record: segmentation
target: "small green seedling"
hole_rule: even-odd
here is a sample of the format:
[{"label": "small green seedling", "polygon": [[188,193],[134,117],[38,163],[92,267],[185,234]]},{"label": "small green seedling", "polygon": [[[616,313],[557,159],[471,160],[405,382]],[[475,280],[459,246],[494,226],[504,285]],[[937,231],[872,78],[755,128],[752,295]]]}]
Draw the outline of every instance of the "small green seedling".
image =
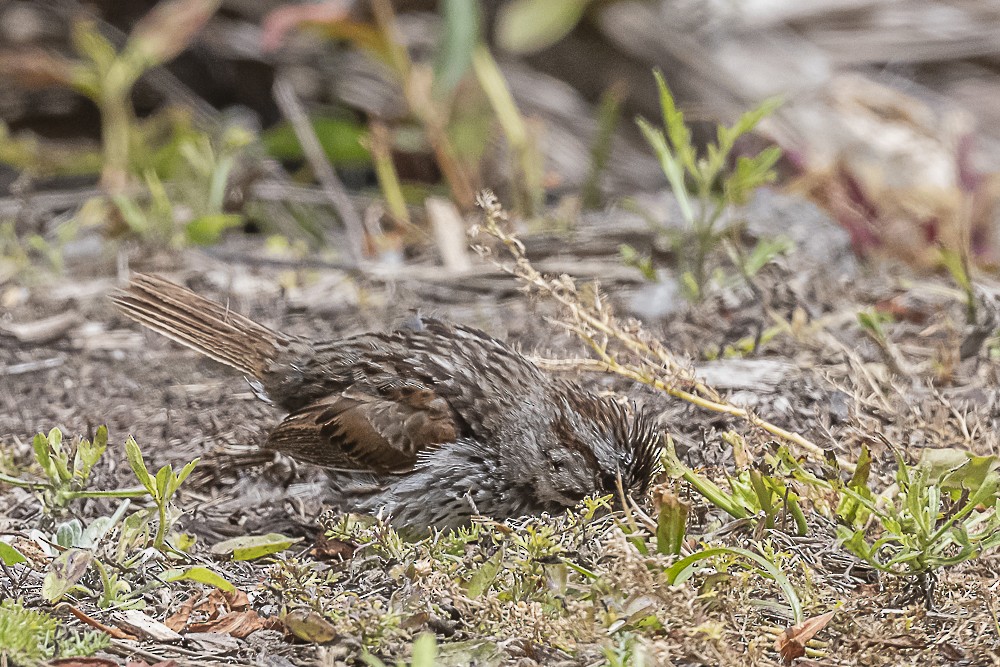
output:
[{"label": "small green seedling", "polygon": [[672,493],[661,493],[657,499],[659,508],[657,516],[656,534],[657,552],[666,555],[679,555],[685,542],[687,521],[690,509],[690,504]]},{"label": "small green seedling", "polygon": [[130,436],[126,442],[126,456],[129,464],[135,475],[155,504],[158,517],[157,529],[152,546],[159,551],[164,548],[165,539],[175,519],[170,513],[170,500],[183,482],[190,474],[200,459],[195,459],[184,466],[179,473],[174,474],[172,466],[168,464],[161,467],[154,476],[150,474],[144,463],[140,449],[134,439]]},{"label": "small green seedling", "polygon": [[[914,579],[925,593],[926,603],[930,605],[937,570],[970,560],[1000,545],[1000,475],[996,467],[996,457],[963,456],[951,467],[944,466],[941,454],[930,455],[914,466],[907,464],[901,453],[894,451],[897,465],[896,482],[889,495],[876,496],[868,486],[866,475],[843,487],[840,491],[853,502],[841,504],[839,538],[846,549],[882,573]],[[874,524],[870,529],[863,523]]]},{"label": "small green seedling", "polygon": [[35,482],[0,474],[0,482],[39,492],[44,510],[50,515],[63,512],[69,502],[78,498],[108,498],[112,497],[127,498],[147,495],[144,488],[130,488],[107,491],[93,490],[87,488],[92,470],[107,448],[107,428],[101,425],[97,430],[93,441],[82,439],[73,447],[64,442],[62,432],[57,428],[52,429],[48,435],[37,433],[32,443],[34,458],[46,478],[44,482]]},{"label": "small green seedling", "polygon": [[[726,232],[717,227],[727,209],[745,204],[756,189],[776,180],[774,167],[781,155],[780,147],[770,146],[753,157],[739,156],[732,167],[732,155],[738,139],[751,131],[780,105],[780,100],[770,99],[745,114],[733,126],[718,125],[716,141],[700,152],[695,145],[683,114],[678,108],[661,72],[654,71],[661,103],[663,127],[659,128],[641,118],[636,122],[654,151],[679,206],[685,225],[685,232],[675,240],[674,248],[688,269],[680,281],[694,299],[701,298],[712,274],[708,264],[709,256],[721,243]],[[757,263],[778,251],[780,247],[768,244],[759,248],[754,259]],[[754,273],[748,263],[741,263],[743,276]]]},{"label": "small green seedling", "polygon": [[[674,449],[673,443],[669,438],[662,457],[662,463],[666,472],[672,477],[683,479],[688,483],[711,504],[737,519],[755,518],[763,522],[765,528],[778,528],[780,519],[787,514],[794,522],[797,534],[806,534],[808,527],[804,514],[799,504],[799,497],[779,475],[767,474],[756,467],[750,466],[733,476],[726,475],[728,491],[704,475],[698,473],[681,462]],[[723,438],[735,447],[742,448],[742,439],[734,433],[726,433]],[[775,459],[768,462],[776,465],[779,460]]]},{"label": "small green seedling", "polygon": [[891,314],[872,309],[860,311],[857,315],[858,323],[860,327],[874,339],[879,345],[884,345],[888,339],[886,329],[886,325],[893,323],[894,319]]}]

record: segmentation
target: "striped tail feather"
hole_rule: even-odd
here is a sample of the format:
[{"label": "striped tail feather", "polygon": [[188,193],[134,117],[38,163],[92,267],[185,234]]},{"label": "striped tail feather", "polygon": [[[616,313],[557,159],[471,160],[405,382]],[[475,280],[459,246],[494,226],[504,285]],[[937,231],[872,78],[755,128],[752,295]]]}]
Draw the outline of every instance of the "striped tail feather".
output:
[{"label": "striped tail feather", "polygon": [[145,274],[135,274],[127,287],[112,295],[112,301],[129,318],[212,359],[237,369],[250,376],[260,378],[272,364],[278,352],[288,341],[285,336],[232,311],[228,307],[206,299],[187,289],[157,276]]}]

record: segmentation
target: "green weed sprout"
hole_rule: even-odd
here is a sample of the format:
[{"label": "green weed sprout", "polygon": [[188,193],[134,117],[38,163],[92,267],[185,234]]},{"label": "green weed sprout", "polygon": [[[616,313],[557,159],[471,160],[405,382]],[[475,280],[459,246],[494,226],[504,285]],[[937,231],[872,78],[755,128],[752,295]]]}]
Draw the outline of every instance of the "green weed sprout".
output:
[{"label": "green weed sprout", "polygon": [[[45,477],[45,481],[36,482],[0,474],[0,482],[37,491],[46,514],[51,515],[64,511],[71,501],[80,498],[124,498],[111,516],[98,516],[86,525],[77,517],[56,525],[53,531],[41,535],[62,550],[50,565],[42,586],[42,597],[53,604],[72,591],[81,591],[90,596],[98,596],[79,582],[93,566],[100,578],[101,590],[97,603],[100,608],[137,608],[144,604],[141,597],[146,591],[162,584],[161,580],[136,590],[126,575],[136,562],[133,552],[135,547],[145,548],[149,543],[149,520],[154,510],[159,519],[152,547],[162,552],[165,547],[165,538],[177,517],[170,502],[179,487],[195,467],[197,459],[189,463],[175,474],[171,466],[163,466],[154,477],[146,468],[136,441],[130,437],[126,444],[126,455],[131,468],[141,483],[140,487],[110,490],[87,489],[93,469],[107,449],[107,428],[101,425],[92,440],[82,439],[73,447],[64,442],[62,432],[56,427],[47,435],[37,434],[32,443],[35,460]],[[26,558],[12,546],[3,543],[0,547],[0,561],[7,567],[26,562]],[[143,509],[123,519],[130,504],[129,498],[147,496],[153,500],[156,509]],[[105,549],[104,540],[116,527],[120,527],[119,539],[112,549]],[[177,578],[198,579],[197,567],[175,573]],[[102,560],[107,553],[119,570],[113,572]]]},{"label": "green weed sprout", "polygon": [[[711,504],[737,519],[757,518],[763,522],[766,528],[776,528],[780,517],[787,513],[794,522],[797,534],[804,535],[808,528],[805,516],[799,504],[799,496],[791,490],[780,476],[767,474],[752,466],[733,476],[727,476],[728,490],[717,484],[706,476],[698,473],[681,462],[675,451],[672,440],[668,438],[661,460],[667,474],[686,481]],[[741,439],[732,432],[722,436],[735,447],[742,447]]]},{"label": "green weed sprout", "polygon": [[716,142],[709,143],[701,154],[692,142],[691,133],[661,73],[658,69],[654,73],[659,91],[663,124],[662,130],[641,118],[637,121],[642,132],[653,149],[678,203],[687,231],[677,245],[678,249],[691,249],[687,262],[689,270],[681,280],[695,298],[700,298],[710,277],[707,263],[710,254],[721,242],[723,232],[717,231],[717,225],[728,207],[744,205],[754,190],[776,179],[774,167],[782,153],[776,145],[766,148],[753,157],[739,156],[732,167],[731,155],[738,139],[753,130],[762,119],[772,113],[781,104],[779,99],[770,99],[745,114],[732,126],[718,125]]},{"label": "green weed sprout", "polygon": [[760,573],[774,581],[785,597],[794,623],[800,623],[803,619],[803,611],[795,589],[781,569],[765,556],[749,550],[737,547],[710,547],[679,560],[666,569],[666,576],[671,585],[680,585],[692,577],[701,561],[711,558],[721,558],[716,569],[722,571],[733,565],[750,569],[754,567],[747,562],[754,564]]},{"label": "green weed sprout", "polygon": [[155,503],[158,517],[157,531],[153,541],[153,547],[158,550],[162,550],[169,527],[173,524],[173,519],[170,515],[169,506],[172,497],[183,482],[190,475],[200,459],[195,459],[184,466],[179,473],[174,474],[171,464],[163,465],[157,472],[155,476],[150,474],[144,462],[138,445],[130,435],[126,443],[126,454],[129,465],[145,490]]},{"label": "green weed sprout", "polygon": [[221,0],[167,0],[160,3],[137,23],[124,47],[119,51],[88,22],[78,23],[73,34],[74,46],[81,58],[73,63],[70,80],[74,88],[94,101],[101,113],[104,160],[102,183],[110,194],[122,193],[128,187],[131,162],[131,128],[135,122],[131,105],[131,90],[143,73],[176,57],[189,43],[218,8]]},{"label": "green weed sprout", "polygon": [[145,192],[139,196],[127,194],[112,194],[111,198],[125,224],[139,238],[158,244],[178,248],[189,244],[208,245],[215,243],[224,231],[240,224],[242,215],[225,211],[225,199],[228,180],[239,155],[252,141],[252,135],[243,128],[231,126],[224,129],[218,139],[214,140],[206,134],[196,133],[179,138],[176,147],[179,159],[170,182],[165,182],[153,167],[142,170]]},{"label": "green weed sprout", "polygon": [[[967,456],[963,462],[943,472],[936,470],[930,461],[925,460],[914,466],[908,465],[900,453],[894,451],[897,465],[894,493],[877,498],[868,485],[866,473],[843,487],[840,492],[853,502],[840,504],[839,515],[846,525],[839,526],[838,537],[846,549],[882,573],[915,579],[923,587],[929,605],[936,571],[976,558],[983,552],[1000,546],[1000,476],[994,468],[995,457]],[[870,523],[873,518],[877,534],[874,540],[869,538],[864,524]],[[868,470],[859,463],[859,471]]]},{"label": "green weed sprout", "polygon": [[32,482],[0,473],[0,482],[40,492],[43,506],[47,512],[61,511],[71,501],[78,498],[121,498],[140,497],[147,494],[144,488],[131,488],[111,490],[92,490],[86,488],[93,467],[100,459],[107,447],[107,428],[101,425],[97,430],[93,441],[81,439],[74,448],[64,443],[62,432],[56,427],[46,435],[38,433],[32,443],[34,458],[46,478],[44,482]]}]

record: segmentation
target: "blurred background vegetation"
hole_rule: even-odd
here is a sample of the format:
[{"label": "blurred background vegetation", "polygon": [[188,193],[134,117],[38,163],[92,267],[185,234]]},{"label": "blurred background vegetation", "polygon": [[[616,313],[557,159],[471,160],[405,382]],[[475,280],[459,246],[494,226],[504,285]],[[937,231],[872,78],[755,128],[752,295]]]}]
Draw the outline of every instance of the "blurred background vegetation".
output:
[{"label": "blurred background vegetation", "polygon": [[[128,262],[156,262],[160,253],[258,234],[265,255],[288,262],[312,253],[340,265],[392,264],[418,257],[464,267],[462,230],[478,189],[491,187],[529,229],[570,229],[586,211],[601,211],[614,229],[617,211],[639,213],[654,234],[645,248],[622,243],[620,260],[655,281],[664,262],[676,268],[685,294],[698,297],[713,279],[710,260],[757,186],[772,182],[815,203],[848,232],[853,249],[867,256],[889,256],[926,268],[995,265],[997,202],[1000,10],[990,3],[779,2],[703,3],[681,1],[512,0],[507,2],[425,1],[133,0],[16,0],[0,4],[0,75],[5,87],[0,107],[0,282],[25,279],[37,267],[95,270]],[[777,227],[766,247],[727,247],[740,271],[783,249]],[[759,173],[738,192],[724,189],[725,173],[738,173],[740,158],[761,158]],[[716,127],[742,118],[753,121],[724,138]],[[667,130],[660,146],[640,116]],[[663,150],[677,154],[681,171],[671,174]],[[676,101],[674,133],[664,95]],[[699,173],[699,159],[714,160],[713,173]]]}]

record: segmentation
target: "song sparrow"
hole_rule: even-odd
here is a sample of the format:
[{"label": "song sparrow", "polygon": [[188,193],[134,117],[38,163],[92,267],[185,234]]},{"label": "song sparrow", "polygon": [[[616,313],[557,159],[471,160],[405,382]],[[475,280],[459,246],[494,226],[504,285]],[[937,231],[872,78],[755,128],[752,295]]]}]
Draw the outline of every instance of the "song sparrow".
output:
[{"label": "song sparrow", "polygon": [[659,434],[650,417],[631,413],[612,399],[595,396],[571,382],[549,376],[509,346],[475,329],[428,319],[392,333],[370,333],[329,341],[311,341],[278,333],[173,283],[151,275],[135,275],[128,287],[112,296],[117,306],[130,318],[213,359],[245,373],[268,398],[291,413],[271,432],[265,446],[332,470],[334,494],[345,509],[365,513],[386,512],[395,526],[419,527],[460,527],[477,513],[497,518],[561,511],[591,494],[616,494],[619,476],[626,493],[644,494],[657,462]]}]

